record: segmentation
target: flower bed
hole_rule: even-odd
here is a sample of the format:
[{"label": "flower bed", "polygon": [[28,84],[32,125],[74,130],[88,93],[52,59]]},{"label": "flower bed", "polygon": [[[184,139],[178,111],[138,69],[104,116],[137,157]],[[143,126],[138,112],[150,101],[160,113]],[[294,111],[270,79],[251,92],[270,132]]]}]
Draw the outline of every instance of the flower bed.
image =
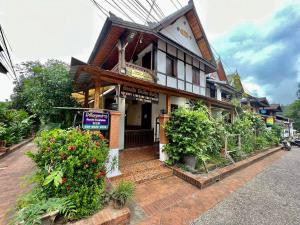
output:
[{"label": "flower bed", "polygon": [[39,149],[37,153],[30,153],[28,154],[36,164],[37,170],[31,180],[35,183],[33,190],[23,197],[18,203],[19,210],[15,219],[17,224],[25,220],[25,224],[39,224],[43,214],[56,211],[61,215],[68,219],[79,219],[93,214],[105,204],[106,197],[105,186],[105,178],[106,172],[105,163],[107,159],[109,150],[106,142],[100,132],[94,132],[75,130],[63,130],[57,129],[50,131],[43,131],[36,140]]},{"label": "flower bed", "polygon": [[[190,108],[180,108],[172,113],[171,117],[165,127],[166,134],[170,143],[164,146],[164,150],[170,158],[166,163],[169,165],[176,165],[185,170],[195,173],[207,173],[211,170],[228,165],[230,162],[227,158],[234,159],[234,161],[239,161],[248,157],[261,150],[278,144],[280,139],[281,128],[275,125],[270,129],[267,128],[262,118],[252,112],[244,111],[237,117],[233,123],[228,123],[228,115],[220,113],[214,116],[208,111],[207,107],[198,102]],[[225,158],[221,152],[225,145],[225,141],[229,157]]]}]

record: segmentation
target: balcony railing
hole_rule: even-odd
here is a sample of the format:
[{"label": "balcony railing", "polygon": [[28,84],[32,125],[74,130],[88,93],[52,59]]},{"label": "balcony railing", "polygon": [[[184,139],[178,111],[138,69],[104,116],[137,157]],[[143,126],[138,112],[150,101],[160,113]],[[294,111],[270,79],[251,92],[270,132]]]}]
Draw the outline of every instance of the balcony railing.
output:
[{"label": "balcony railing", "polygon": [[[126,70],[124,71],[126,75],[131,76],[135,78],[144,80],[152,82],[156,82],[157,80],[157,78],[154,72],[154,71],[151,70],[137,65],[126,62],[125,64],[126,68]],[[117,63],[111,71],[119,73],[118,72],[118,65]]]}]

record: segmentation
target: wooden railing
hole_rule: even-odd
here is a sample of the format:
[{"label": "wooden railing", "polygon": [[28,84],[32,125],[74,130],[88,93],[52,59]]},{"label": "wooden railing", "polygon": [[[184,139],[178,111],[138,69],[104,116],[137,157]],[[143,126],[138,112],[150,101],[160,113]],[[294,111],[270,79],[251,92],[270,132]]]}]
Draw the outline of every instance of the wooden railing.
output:
[{"label": "wooden railing", "polygon": [[154,130],[152,129],[146,129],[142,130],[126,130],[125,133],[125,148],[135,147],[140,146],[152,145],[154,141]]}]

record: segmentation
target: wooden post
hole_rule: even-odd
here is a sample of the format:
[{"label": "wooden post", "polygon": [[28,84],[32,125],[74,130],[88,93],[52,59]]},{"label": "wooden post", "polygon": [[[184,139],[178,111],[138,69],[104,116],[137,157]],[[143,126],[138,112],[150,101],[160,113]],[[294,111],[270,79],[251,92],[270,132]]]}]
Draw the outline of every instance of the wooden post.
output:
[{"label": "wooden post", "polygon": [[95,83],[95,87],[94,102],[94,108],[96,109],[100,109],[100,84],[99,80],[96,80]]},{"label": "wooden post", "polygon": [[171,112],[171,96],[170,95],[166,95],[166,114],[170,114]]},{"label": "wooden post", "polygon": [[87,89],[84,93],[84,98],[85,96],[84,101],[84,106],[85,108],[89,108],[89,89]]},{"label": "wooden post", "polygon": [[117,45],[118,49],[118,69],[119,71],[117,72],[121,73],[121,69],[124,69],[126,67],[125,52],[125,46],[123,45],[121,40],[119,40]]}]

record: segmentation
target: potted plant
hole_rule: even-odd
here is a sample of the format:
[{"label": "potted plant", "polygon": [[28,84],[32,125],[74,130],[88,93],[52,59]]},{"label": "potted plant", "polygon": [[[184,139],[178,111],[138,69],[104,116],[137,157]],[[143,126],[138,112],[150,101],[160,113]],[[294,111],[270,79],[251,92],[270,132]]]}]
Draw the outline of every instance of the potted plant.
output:
[{"label": "potted plant", "polygon": [[113,207],[117,209],[119,209],[125,206],[126,202],[133,197],[134,191],[134,184],[131,182],[125,181],[121,181],[113,190],[111,194],[111,198],[113,202]]}]

